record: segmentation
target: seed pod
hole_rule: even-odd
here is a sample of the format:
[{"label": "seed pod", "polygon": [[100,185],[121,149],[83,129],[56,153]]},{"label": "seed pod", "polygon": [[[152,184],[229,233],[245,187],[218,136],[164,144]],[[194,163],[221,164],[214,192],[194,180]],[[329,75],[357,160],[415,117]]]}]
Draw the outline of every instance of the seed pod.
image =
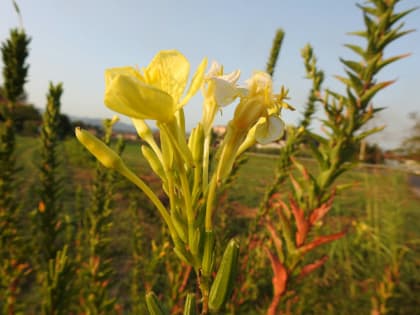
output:
[{"label": "seed pod", "polygon": [[207,277],[210,276],[213,269],[214,259],[214,255],[215,241],[214,232],[212,231],[206,231],[205,233],[204,248],[202,262],[202,272],[203,276]]},{"label": "seed pod", "polygon": [[195,294],[193,293],[189,293],[186,298],[183,315],[197,315],[196,305]]},{"label": "seed pod", "polygon": [[150,314],[151,315],[166,315],[168,314],[161,305],[156,296],[153,292],[148,292],[150,293],[146,294],[146,302],[147,308]]},{"label": "seed pod", "polygon": [[211,287],[209,297],[209,308],[213,311],[217,311],[221,309],[224,305],[227,300],[230,296],[232,292],[233,286],[236,276],[237,267],[239,252],[239,245],[236,240],[232,239],[227,246],[223,255],[221,263],[215,279]]},{"label": "seed pod", "polygon": [[197,228],[194,232],[192,240],[190,244],[190,249],[191,253],[195,259],[196,258],[201,264],[202,255],[203,251],[203,235],[201,230],[199,229],[201,228]]}]

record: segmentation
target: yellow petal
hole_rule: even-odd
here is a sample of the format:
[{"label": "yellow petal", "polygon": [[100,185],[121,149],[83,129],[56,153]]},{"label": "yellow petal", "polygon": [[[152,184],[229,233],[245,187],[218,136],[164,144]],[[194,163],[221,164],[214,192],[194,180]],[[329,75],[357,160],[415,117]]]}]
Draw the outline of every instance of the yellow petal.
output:
[{"label": "yellow petal", "polygon": [[[244,152],[251,147],[256,143],[255,134],[256,128],[258,125],[258,121],[257,124],[252,127],[248,132],[245,139],[240,146],[237,152],[237,156],[241,155]],[[262,120],[266,118],[264,118],[259,119]]]},{"label": "yellow petal", "polygon": [[190,65],[187,59],[179,52],[175,50],[166,50],[164,51],[160,51],[153,59],[149,65],[145,70],[145,74],[147,83],[157,88],[162,90],[171,96],[177,104],[184,91],[187,84],[190,69]]},{"label": "yellow petal", "polygon": [[198,67],[194,75],[190,85],[187,93],[178,106],[178,108],[179,108],[185,105],[195,93],[199,90],[202,85],[204,79],[205,73],[204,73],[207,66],[207,58],[204,58]]},{"label": "yellow petal", "polygon": [[212,61],[210,68],[205,76],[207,80],[217,76],[223,75],[223,70],[221,65],[216,61]]},{"label": "yellow petal", "polygon": [[242,129],[246,134],[250,128],[263,116],[267,113],[266,108],[264,103],[261,99],[261,97],[255,97],[253,98],[246,98],[241,101],[235,109],[234,116],[232,120],[232,124],[238,129]]},{"label": "yellow petal", "polygon": [[271,95],[272,93],[272,79],[270,75],[265,72],[261,71],[256,71],[249,80],[247,80],[249,90],[253,93],[263,93]]},{"label": "yellow petal", "polygon": [[106,86],[109,86],[113,80],[114,80],[117,75],[124,75],[137,77],[140,81],[144,82],[144,79],[142,75],[135,68],[127,66],[128,67],[118,67],[112,68],[105,70],[105,80]]},{"label": "yellow petal", "polygon": [[135,77],[122,74],[117,74],[107,86],[106,89],[104,103],[112,110],[133,118],[144,119],[151,119],[165,122],[172,119],[176,109],[172,97],[163,91],[149,85],[145,84]]},{"label": "yellow petal", "polygon": [[255,133],[255,138],[258,143],[263,144],[267,144],[277,140],[283,135],[284,129],[284,122],[277,116],[272,115],[265,119],[260,123],[256,126]]}]

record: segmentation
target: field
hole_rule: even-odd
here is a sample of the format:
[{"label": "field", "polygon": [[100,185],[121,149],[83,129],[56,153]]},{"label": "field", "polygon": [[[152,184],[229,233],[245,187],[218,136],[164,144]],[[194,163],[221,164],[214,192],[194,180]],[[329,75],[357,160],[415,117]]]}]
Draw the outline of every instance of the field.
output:
[{"label": "field", "polygon": [[[329,259],[326,265],[311,276],[302,286],[302,298],[297,302],[300,314],[368,314],[374,299],[381,299],[376,294],[388,284],[394,285],[390,290],[390,299],[386,303],[389,308],[389,314],[414,314],[420,308],[420,302],[416,295],[420,288],[420,200],[409,190],[407,173],[380,167],[367,167],[361,166],[347,173],[339,181],[353,184],[350,189],[338,196],[326,222],[327,230],[335,231],[348,227],[346,237],[323,248],[319,252],[327,252]],[[127,295],[131,287],[133,263],[131,255],[134,223],[132,213],[127,209],[134,206],[141,211],[138,218],[143,223],[142,240],[145,250],[144,255],[150,258],[153,254],[147,251],[150,246],[145,244],[152,242],[160,249],[167,240],[156,223],[160,220],[157,213],[140,192],[129,183],[117,177],[118,185],[114,198],[109,246],[106,251],[112,265],[113,277],[111,293],[125,309],[133,307]],[[254,209],[258,206],[266,187],[272,182],[277,157],[268,155],[258,155],[253,153],[246,156],[246,162],[241,166],[232,186],[218,210],[223,218],[226,234],[240,236],[252,221]],[[63,182],[62,201],[63,217],[77,227],[76,217],[83,216],[84,207],[88,207],[89,195],[95,162],[75,139],[66,139],[59,150],[61,156],[60,167]],[[21,208],[28,213],[37,206],[36,195],[38,177],[39,145],[35,138],[19,138],[17,156],[21,169],[19,177]],[[159,183],[150,173],[150,169],[141,155],[139,144],[127,143],[123,155],[127,164],[158,190]],[[168,288],[164,267],[158,263],[151,272],[159,273],[158,279],[149,279],[150,275],[141,277],[144,285],[151,285],[156,289]],[[262,307],[267,301],[262,300],[255,304]],[[243,313],[254,314],[243,306]],[[305,164],[312,168],[311,160],[305,160]],[[264,261],[262,267],[268,267],[268,261]],[[32,293],[30,299],[36,299],[36,294]],[[174,255],[169,251],[165,251],[165,255]],[[312,256],[318,256],[316,250]]]}]

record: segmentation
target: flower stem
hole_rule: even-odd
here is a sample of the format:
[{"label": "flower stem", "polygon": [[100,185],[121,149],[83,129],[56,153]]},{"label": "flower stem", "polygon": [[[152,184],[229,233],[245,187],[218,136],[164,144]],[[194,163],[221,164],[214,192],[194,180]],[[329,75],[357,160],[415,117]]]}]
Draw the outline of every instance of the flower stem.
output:
[{"label": "flower stem", "polygon": [[167,210],[159,199],[153,191],[143,181],[124,165],[119,169],[117,169],[120,173],[133,183],[145,193],[147,197],[151,200],[168,226],[171,235],[176,235],[170,216],[167,211]]},{"label": "flower stem", "polygon": [[211,231],[212,229],[212,217],[215,199],[216,195],[217,181],[216,174],[214,174],[209,185],[207,199],[206,207],[205,222],[205,230],[207,231]]}]

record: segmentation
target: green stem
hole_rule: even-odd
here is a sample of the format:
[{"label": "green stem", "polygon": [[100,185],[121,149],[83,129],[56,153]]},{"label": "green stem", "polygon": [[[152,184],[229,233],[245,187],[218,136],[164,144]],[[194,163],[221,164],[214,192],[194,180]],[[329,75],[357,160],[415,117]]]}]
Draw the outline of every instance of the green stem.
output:
[{"label": "green stem", "polygon": [[174,148],[188,165],[189,166],[193,166],[194,164],[192,155],[185,140],[186,139],[179,139],[177,130],[178,126],[176,124],[175,120],[172,121],[167,123],[159,124],[161,131],[164,131],[166,136],[168,136],[169,139]]},{"label": "green stem", "polygon": [[164,220],[168,227],[172,236],[175,236],[175,230],[173,226],[172,221],[169,214],[167,210],[159,199],[153,191],[143,181],[124,165],[121,169],[117,169],[120,173],[142,190],[155,206]]},{"label": "green stem", "polygon": [[194,228],[194,214],[192,206],[191,195],[191,193],[188,180],[186,174],[185,169],[182,165],[180,168],[180,177],[184,198],[186,210],[188,225],[188,238],[189,242],[191,242],[193,238]]},{"label": "green stem", "polygon": [[216,174],[215,173],[212,177],[209,187],[207,198],[206,208],[205,221],[205,230],[207,231],[211,231],[212,229],[212,213],[213,211],[216,194],[217,182]]},{"label": "green stem", "polygon": [[209,163],[210,147],[211,137],[211,133],[207,133],[205,136],[204,143],[203,157],[203,161],[202,166],[203,164],[203,169],[202,188],[203,192],[205,192],[209,183]]},{"label": "green stem", "polygon": [[195,160],[194,174],[194,178],[192,196],[192,203],[195,205],[198,200],[200,196],[201,176],[202,169],[198,166],[200,166],[200,163],[196,161]]}]

